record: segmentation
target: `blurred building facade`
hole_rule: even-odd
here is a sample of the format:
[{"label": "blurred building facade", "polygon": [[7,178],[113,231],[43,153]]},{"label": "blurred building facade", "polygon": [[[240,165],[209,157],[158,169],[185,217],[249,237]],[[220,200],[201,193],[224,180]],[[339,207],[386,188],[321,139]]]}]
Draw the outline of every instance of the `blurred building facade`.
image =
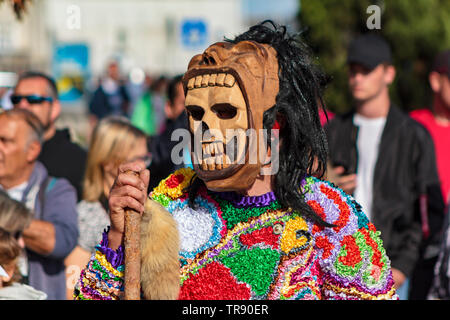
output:
[{"label": "blurred building facade", "polygon": [[[0,66],[1,70],[17,71],[26,68],[50,69],[55,46],[63,44],[85,44],[89,49],[89,64],[92,75],[104,71],[105,60],[110,58],[121,59],[125,69],[138,66],[150,72],[176,74],[184,71],[189,60],[193,55],[201,51],[211,42],[223,40],[223,36],[232,37],[246,29],[251,23],[266,17],[281,17],[283,11],[290,11],[298,1],[277,1],[275,5],[261,5],[274,1],[234,0],[99,0],[33,0],[29,5],[22,21],[17,21],[10,8],[6,3],[0,5]],[[272,12],[266,13],[263,8],[267,8]]]},{"label": "blurred building facade", "polygon": [[0,3],[0,72],[8,79],[14,74],[31,69],[48,72],[56,78],[64,110],[69,113],[86,111],[86,97],[106,70],[107,63],[112,60],[118,61],[123,74],[128,80],[137,84],[142,83],[146,75],[157,76],[161,75],[170,76],[184,72],[192,56],[201,52],[211,43],[235,36],[248,29],[250,25],[269,18],[284,24],[295,23],[300,0],[181,0],[33,0],[28,3],[26,12],[20,21],[16,18],[8,2]]},{"label": "blurred building facade", "polygon": [[167,1],[151,0],[34,0],[30,5],[22,21],[17,21],[11,10],[5,4],[0,7],[0,68],[15,72],[23,69],[34,68],[51,70],[55,47],[67,44],[85,45],[89,51],[89,69],[92,74],[98,74],[104,71],[106,60],[117,59],[121,61],[123,68],[127,70],[136,66],[154,73],[166,73],[173,74],[185,71],[188,59],[200,51],[211,41],[220,40],[223,35],[233,36],[244,28],[239,0],[218,1],[214,0],[171,0]]}]

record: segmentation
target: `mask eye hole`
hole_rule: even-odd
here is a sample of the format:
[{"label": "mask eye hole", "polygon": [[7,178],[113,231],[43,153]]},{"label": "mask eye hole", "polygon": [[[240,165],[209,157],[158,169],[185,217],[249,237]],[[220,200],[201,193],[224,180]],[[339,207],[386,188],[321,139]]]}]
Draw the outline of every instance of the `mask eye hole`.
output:
[{"label": "mask eye hole", "polygon": [[186,106],[186,109],[189,115],[196,121],[201,121],[203,117],[205,112],[204,109],[198,106]]},{"label": "mask eye hole", "polygon": [[210,109],[221,119],[225,119],[223,120],[230,119],[231,119],[235,117],[237,113],[237,109],[231,105],[229,104],[216,104]]}]

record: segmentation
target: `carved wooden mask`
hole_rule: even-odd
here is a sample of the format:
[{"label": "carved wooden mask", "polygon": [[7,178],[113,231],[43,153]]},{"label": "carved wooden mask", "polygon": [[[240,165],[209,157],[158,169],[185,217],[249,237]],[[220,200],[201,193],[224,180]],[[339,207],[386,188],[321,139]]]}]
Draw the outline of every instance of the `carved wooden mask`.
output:
[{"label": "carved wooden mask", "polygon": [[[215,43],[206,49],[203,53],[193,57],[183,78],[184,91],[186,95],[185,105],[189,116],[189,128],[194,139],[192,146],[191,155],[196,173],[206,184],[208,189],[216,191],[236,191],[248,189],[254,182],[260,171],[261,163],[258,153],[260,146],[265,146],[260,141],[259,130],[263,128],[263,113],[275,105],[275,99],[279,90],[278,63],[275,49],[268,45],[250,41],[242,41],[236,44],[224,42]],[[252,130],[256,135],[253,140],[251,134]]]}]

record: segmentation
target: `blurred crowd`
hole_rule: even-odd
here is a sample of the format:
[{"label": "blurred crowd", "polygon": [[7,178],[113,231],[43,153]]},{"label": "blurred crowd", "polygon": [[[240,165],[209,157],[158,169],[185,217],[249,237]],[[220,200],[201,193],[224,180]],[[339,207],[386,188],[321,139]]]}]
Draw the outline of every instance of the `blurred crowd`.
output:
[{"label": "blurred crowd", "polygon": [[[102,231],[109,226],[108,197],[121,163],[137,159],[144,159],[151,173],[149,192],[174,170],[184,166],[191,166],[189,155],[182,164],[173,162],[171,154],[178,142],[171,139],[175,129],[187,128],[188,115],[185,111],[182,76],[146,78],[144,89],[134,98],[121,74],[119,62],[112,61],[107,66],[107,71],[89,97],[87,112],[91,129],[87,148],[74,143],[67,128],[57,128],[56,123],[62,109],[57,87],[51,75],[35,71],[23,72],[10,90],[0,89],[0,223],[0,299],[71,299],[75,283],[101,239]],[[379,35],[366,34],[352,40],[348,49],[347,64],[343,66],[348,72],[352,111],[345,114],[334,114],[326,109],[326,100],[318,114],[328,138],[329,164],[325,177],[357,200],[370,220],[380,232],[390,261],[396,288],[401,299],[450,299],[450,227],[449,223],[450,171],[450,49],[438,53],[429,74],[429,88],[434,94],[429,106],[407,113],[390,101],[389,88],[397,76],[389,44]],[[188,145],[177,149],[188,155]]]}]

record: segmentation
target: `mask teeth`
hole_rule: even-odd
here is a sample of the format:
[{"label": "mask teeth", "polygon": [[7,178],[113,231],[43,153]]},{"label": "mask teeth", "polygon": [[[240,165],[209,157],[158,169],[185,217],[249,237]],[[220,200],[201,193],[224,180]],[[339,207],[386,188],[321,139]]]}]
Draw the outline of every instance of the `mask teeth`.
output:
[{"label": "mask teeth", "polygon": [[208,85],[211,86],[215,86],[217,77],[217,74],[211,74],[209,78]]},{"label": "mask teeth", "polygon": [[226,76],[224,80],[224,85],[227,87],[232,87],[235,83],[235,78],[234,76],[230,74],[226,74]]},{"label": "mask teeth", "polygon": [[219,73],[216,80],[216,86],[224,86],[224,81],[226,74],[224,73]]},{"label": "mask teeth", "polygon": [[202,156],[200,160],[199,158],[199,163],[202,169],[206,171],[221,170],[226,168],[231,165],[231,159],[224,154],[224,146],[222,142],[217,141],[210,143],[202,143]]},{"label": "mask teeth", "polygon": [[223,167],[224,169],[229,167],[230,166],[232,162],[228,155],[225,154],[224,156],[224,160]]},{"label": "mask teeth", "polygon": [[195,78],[195,82],[194,84],[195,88],[197,88],[201,87],[202,77],[203,76],[198,76]]},{"label": "mask teeth", "polygon": [[190,78],[188,82],[187,87],[188,89],[192,89],[194,88],[195,80],[195,76],[194,78]]},{"label": "mask teeth", "polygon": [[188,80],[187,89],[191,90],[195,88],[207,87],[209,86],[213,87],[214,86],[218,86],[233,87],[236,81],[235,77],[233,75],[224,73],[220,73],[216,74],[210,74],[200,75],[192,78]]},{"label": "mask teeth", "polygon": [[208,74],[206,74],[202,76],[201,85],[201,87],[207,87],[209,85],[209,81],[210,75]]},{"label": "mask teeth", "polygon": [[214,157],[210,157],[206,159],[207,167],[208,165],[208,170],[213,171],[215,168],[215,159]]}]

